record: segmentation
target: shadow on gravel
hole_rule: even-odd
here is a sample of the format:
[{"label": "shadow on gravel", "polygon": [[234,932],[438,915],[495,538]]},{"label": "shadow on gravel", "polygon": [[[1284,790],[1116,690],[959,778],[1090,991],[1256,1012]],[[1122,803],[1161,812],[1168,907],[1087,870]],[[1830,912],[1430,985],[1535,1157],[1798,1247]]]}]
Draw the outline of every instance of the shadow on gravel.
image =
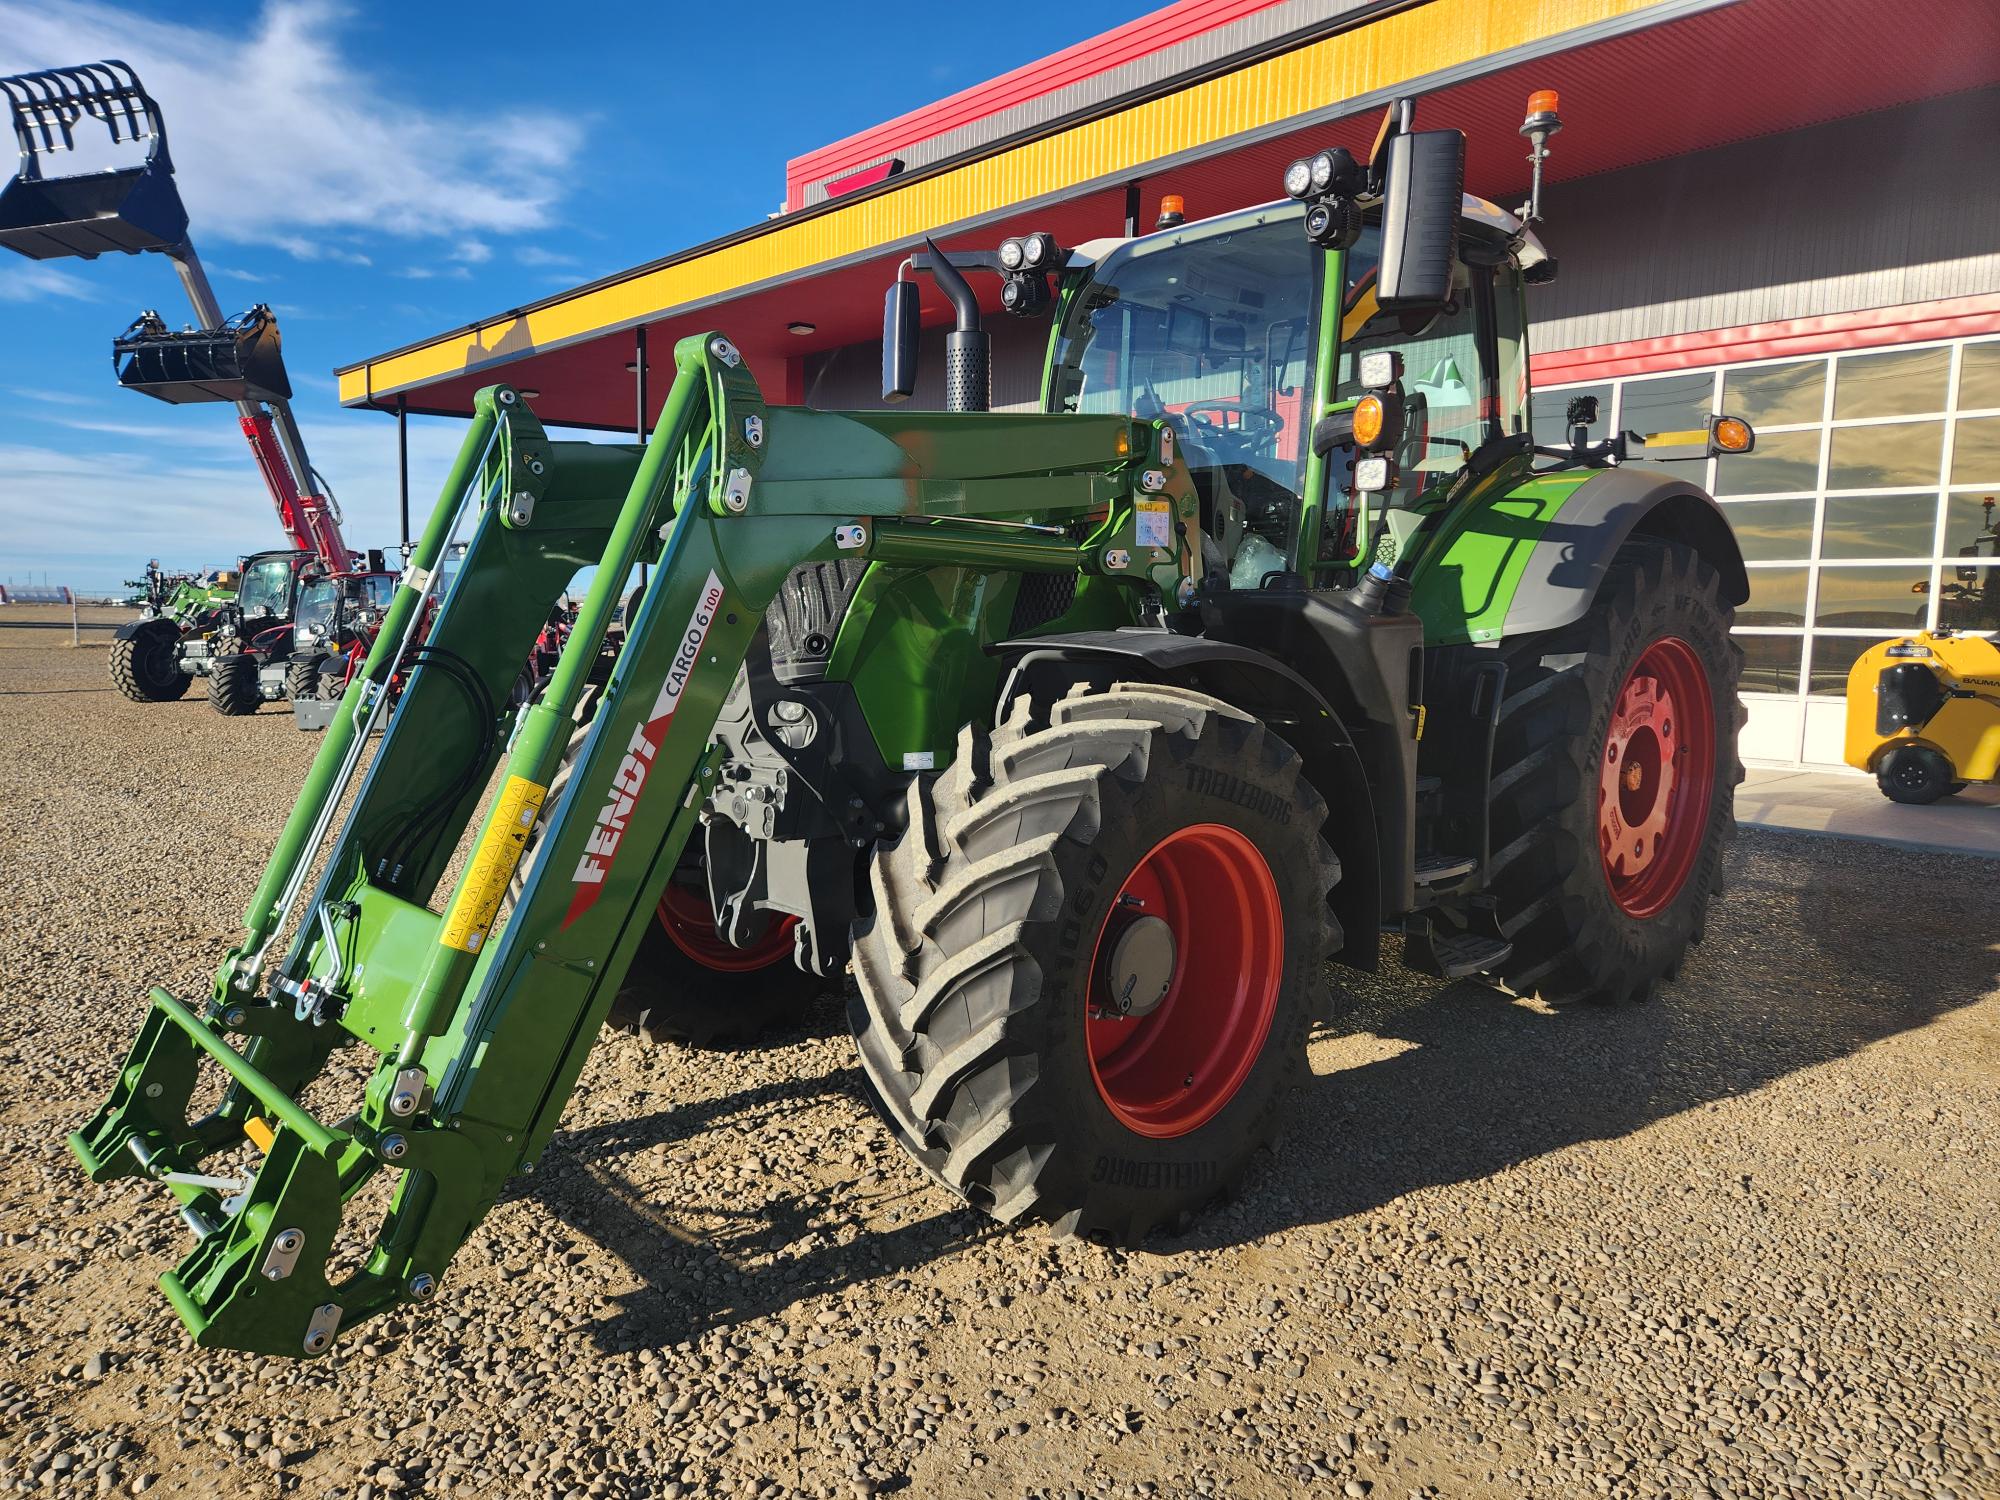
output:
[{"label": "shadow on gravel", "polygon": [[[1420,1188],[1475,1180],[1579,1142],[1620,1137],[1666,1117],[1835,1059],[1971,1003],[2000,984],[2000,947],[1989,939],[1993,863],[1752,831],[1734,847],[1728,892],[1682,979],[1647,1006],[1551,1013],[1475,984],[1432,982],[1387,962],[1382,976],[1346,975],[1356,1006],[1340,1029],[1399,1048],[1393,1056],[1316,1077],[1300,1091],[1282,1149],[1245,1183],[1235,1212],[1202,1216],[1184,1237],[1151,1241],[1154,1253],[1218,1248],[1368,1212]],[[593,1331],[606,1350],[656,1346],[781,1310],[800,1298],[922,1267],[998,1230],[910,1174],[858,1166],[831,1183],[801,1182],[794,1193],[731,1195],[732,1179],[719,1159],[711,1177],[678,1169],[701,1201],[677,1204],[648,1191],[640,1165],[647,1151],[725,1128],[756,1151],[755,1131],[788,1127],[810,1140],[819,1103],[845,1094],[856,1114],[867,1110],[857,1069],[844,1068],[561,1134],[528,1192],[627,1263],[643,1285]],[[791,1038],[840,1030],[837,1001],[819,1004]],[[893,1229],[861,1229],[862,1220],[894,1211],[908,1216]],[[1884,933],[1886,895],[1897,897],[1898,924]],[[704,1221],[698,1234],[679,1227],[684,1212]]]},{"label": "shadow on gravel", "polygon": [[[604,1352],[672,1345],[712,1328],[754,1321],[804,1298],[930,1265],[999,1229],[907,1171],[887,1152],[844,1165],[837,1179],[800,1180],[791,1191],[735,1193],[736,1178],[719,1156],[710,1169],[685,1162],[649,1173],[646,1154],[721,1130],[759,1155],[758,1133],[788,1127],[810,1143],[820,1105],[834,1103],[843,1122],[875,1122],[856,1066],[775,1082],[638,1116],[559,1132],[543,1159],[546,1169],[522,1187],[570,1227],[618,1257],[642,1284],[590,1330]],[[772,1046],[844,1032],[844,1006],[838,997],[823,997],[797,1026],[772,1038]],[[678,1199],[647,1187],[649,1175],[672,1175]],[[892,1228],[865,1228],[862,1222],[886,1216],[902,1218]]]},{"label": "shadow on gravel", "polygon": [[[1214,1247],[1367,1212],[1416,1189],[1484,1178],[1522,1161],[1581,1142],[1621,1137],[1667,1117],[1830,1061],[1971,1003],[2000,985],[2000,952],[1990,915],[1996,864],[1794,836],[1746,833],[1731,853],[1728,894],[1712,911],[1708,936],[1678,980],[1647,1006],[1548,1012],[1479,985],[1369,976],[1351,987],[1359,1004],[1339,1029],[1402,1045],[1396,1055],[1313,1079],[1294,1106],[1292,1131],[1275,1160],[1246,1184],[1237,1213],[1204,1218],[1176,1248]],[[1885,900],[1895,901],[1896,922],[1885,924]]]}]

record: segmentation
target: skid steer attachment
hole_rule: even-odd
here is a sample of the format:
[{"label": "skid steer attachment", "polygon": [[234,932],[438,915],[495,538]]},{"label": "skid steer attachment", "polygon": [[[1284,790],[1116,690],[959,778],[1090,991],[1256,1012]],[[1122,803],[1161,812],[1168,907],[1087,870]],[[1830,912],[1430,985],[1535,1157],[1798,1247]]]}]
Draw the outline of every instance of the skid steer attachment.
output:
[{"label": "skid steer attachment", "polygon": [[[115,59],[98,63],[0,78],[0,90],[7,98],[21,159],[17,174],[0,189],[0,244],[36,259],[167,250],[185,242],[189,218],[176,186],[161,113],[130,67]],[[143,147],[144,159],[138,163],[56,177],[46,175],[51,157],[78,150],[74,127],[87,114],[102,123],[122,156]]]},{"label": "skid steer attachment", "polygon": [[[919,570],[947,564],[1116,579],[1173,597],[1197,570],[1194,487],[1163,426],[1116,416],[992,415],[971,438],[953,413],[836,414],[765,406],[736,349],[713,333],[676,346],[677,377],[646,447],[550,441],[514,390],[489,387],[367,663],[350,685],[204,1010],[159,991],[106,1105],[70,1142],[94,1181],[143,1174],[173,1192],[198,1243],[162,1285],[199,1345],[297,1356],[324,1353],[340,1331],[399,1302],[427,1299],[508,1178],[541,1155],[703,807],[719,756],[710,735],[775,595],[795,566],[842,557]],[[510,711],[506,691],[576,569],[595,564],[595,578],[542,698]],[[641,560],[657,564],[559,795],[548,795],[626,579]],[[346,1202],[381,1172],[398,1180],[364,1263],[345,1276],[328,1263]],[[330,1123],[298,1102],[339,1046],[359,1044],[378,1054],[362,1096]],[[456,883],[439,884],[504,755],[504,770]],[[191,1122],[188,1108],[204,1063],[228,1076],[221,1106]],[[463,522],[471,540],[442,593],[440,561]],[[231,1180],[221,1156],[248,1151],[259,1158],[248,1181]],[[536,845],[509,912],[500,911],[532,833]],[[433,599],[438,607],[421,645],[414,629]],[[405,684],[391,711],[384,687],[393,676]]]}]

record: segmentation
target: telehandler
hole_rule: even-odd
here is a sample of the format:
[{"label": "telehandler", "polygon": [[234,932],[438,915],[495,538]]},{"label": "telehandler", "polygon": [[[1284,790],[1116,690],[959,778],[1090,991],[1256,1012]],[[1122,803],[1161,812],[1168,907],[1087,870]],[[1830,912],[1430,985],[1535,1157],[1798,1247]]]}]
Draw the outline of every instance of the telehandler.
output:
[{"label": "telehandler", "polygon": [[[173,1193],[197,1243],[161,1285],[200,1345],[309,1357],[383,1309],[430,1298],[508,1179],[540,1158],[613,1004],[669,1031],[729,999],[777,1013],[846,970],[863,1077],[887,1125],[939,1184],[988,1216],[1131,1246],[1228,1190],[1274,1131],[1330,996],[1327,959],[1373,969],[1385,929],[1424,973],[1488,978],[1555,1003],[1637,1001],[1676,970],[1719,888],[1739,766],[1733,607],[1747,597],[1743,564],[1718,506],[1691,483],[1625,465],[1637,437],[1538,445],[1527,424],[1524,289],[1553,268],[1525,220],[1462,192],[1463,136],[1415,127],[1399,100],[1366,165],[1335,149],[1292,166],[1283,203],[1071,251],[1033,235],[974,256],[917,251],[887,297],[885,394],[913,390],[918,274],[952,296],[947,411],[832,412],[768,405],[739,350],[720,332],[681,340],[661,417],[644,446],[551,441],[517,390],[489,386],[363,671],[354,676],[205,1004],[158,989],[105,1105],[70,1141],[93,1180],[144,1175]],[[1000,275],[1007,309],[1054,318],[1043,413],[990,413],[987,343],[966,275]],[[581,559],[598,567],[545,690],[515,707],[507,690]],[[359,1263],[329,1263],[346,1204],[381,1173],[394,1195]],[[321,1114],[299,1102],[339,1047],[375,1059],[359,1099]],[[1648,441],[1649,457],[1749,446],[1747,426],[1713,417],[1704,431]],[[590,683],[627,578],[653,566],[600,691]],[[220,1107],[190,1121],[191,1094],[206,1068],[226,1075]],[[445,589],[438,561],[463,525],[469,545]],[[1537,154],[1557,119],[1542,95],[1528,123]],[[701,941],[661,940],[671,912]]]},{"label": "telehandler", "polygon": [[[172,404],[230,402],[296,557],[259,554],[243,563],[245,582],[261,566],[267,585],[286,569],[283,616],[272,615],[272,588],[264,586],[247,605],[213,589],[178,589],[158,600],[141,619],[118,629],[108,657],[109,676],[124,697],[146,703],[183,698],[197,676],[209,678],[209,702],[224,714],[249,713],[269,697],[283,697],[286,679],[282,658],[271,693],[268,652],[258,653],[241,629],[253,615],[266,633],[288,623],[303,567],[336,574],[382,567],[379,551],[365,558],[345,542],[337,499],[311,462],[293,412],[277,320],[266,304],[225,319],[191,240],[188,212],[178,190],[162,113],[129,64],[108,60],[0,78],[20,156],[16,174],[0,186],[0,246],[35,259],[157,253],[170,259],[199,323],[176,331],[155,310],[146,311],[113,340],[113,365],[121,386]],[[83,160],[77,129],[89,119],[107,134],[114,165],[52,175],[51,167]]]}]

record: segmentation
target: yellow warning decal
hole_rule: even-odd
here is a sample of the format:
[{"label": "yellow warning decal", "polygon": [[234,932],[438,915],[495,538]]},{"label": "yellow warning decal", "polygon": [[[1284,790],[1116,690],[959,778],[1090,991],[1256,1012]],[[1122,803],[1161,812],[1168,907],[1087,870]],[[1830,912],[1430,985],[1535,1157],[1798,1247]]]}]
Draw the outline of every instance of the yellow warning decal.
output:
[{"label": "yellow warning decal", "polygon": [[251,1116],[243,1122],[243,1134],[260,1150],[269,1152],[275,1143],[275,1133],[271,1125],[261,1117]]},{"label": "yellow warning decal", "polygon": [[519,776],[510,776],[499,794],[485,832],[469,864],[439,938],[443,946],[477,954],[495,918],[545,798],[547,788]]}]

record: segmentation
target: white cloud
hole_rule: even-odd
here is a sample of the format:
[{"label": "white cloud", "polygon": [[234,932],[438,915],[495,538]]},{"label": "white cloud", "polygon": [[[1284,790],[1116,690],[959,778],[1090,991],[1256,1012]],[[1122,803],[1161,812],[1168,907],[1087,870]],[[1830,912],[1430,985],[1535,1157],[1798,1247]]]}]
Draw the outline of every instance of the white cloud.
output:
[{"label": "white cloud", "polygon": [[453,239],[530,231],[550,224],[559,185],[583,144],[584,130],[571,114],[552,111],[440,108],[398,97],[346,52],[342,30],[348,11],[330,0],[269,0],[253,24],[209,27],[162,19],[165,9],[126,9],[96,0],[71,0],[59,6],[0,0],[0,74],[120,57],[134,65],[165,115],[180,187],[190,209],[196,244],[215,238],[277,245],[305,259],[356,260],[355,236]]},{"label": "white cloud", "polygon": [[0,265],[0,301],[24,302],[63,298],[85,301],[99,300],[99,293],[88,280],[63,269],[36,262]]},{"label": "white cloud", "polygon": [[452,251],[452,259],[470,265],[484,263],[491,260],[493,253],[491,246],[479,240],[468,240]]},{"label": "white cloud", "polygon": [[470,270],[464,265],[445,267],[422,265],[410,265],[393,270],[390,274],[404,279],[415,280],[448,279],[465,280],[470,278]]},{"label": "white cloud", "polygon": [[[187,424],[132,424],[134,433],[99,432],[53,446],[0,442],[0,556],[8,570],[51,571],[53,581],[95,590],[113,588],[155,555],[171,566],[215,566],[245,552],[284,544],[270,501],[234,421],[187,413]],[[356,547],[389,546],[398,540],[395,422],[378,414],[342,413],[311,423],[307,436],[314,464],[331,478],[345,512],[345,536]],[[466,430],[463,422],[412,417],[409,423],[413,530],[422,528]],[[49,523],[49,513],[59,506],[65,521],[59,529]],[[159,441],[172,426],[178,443]]]},{"label": "white cloud", "polygon": [[11,386],[6,389],[13,396],[46,403],[68,406],[93,406],[97,404],[93,398],[72,392],[52,389],[37,389],[15,386]]},{"label": "white cloud", "polygon": [[205,266],[212,277],[219,277],[252,284],[270,284],[281,280],[277,276],[255,273],[232,267],[211,265]]},{"label": "white cloud", "polygon": [[50,419],[56,425],[79,431],[144,440],[150,444],[173,444],[187,446],[230,448],[239,447],[245,442],[240,432],[233,424],[224,425],[194,421],[184,423],[145,423],[82,418],[55,417]]},{"label": "white cloud", "polygon": [[568,266],[577,264],[576,257],[568,253],[549,250],[534,244],[519,246],[515,251],[515,258],[519,263],[529,266]]},{"label": "white cloud", "polygon": [[299,235],[272,234],[265,237],[268,242],[279,247],[301,260],[312,262],[325,260],[365,267],[374,264],[369,256],[332,241]]}]

